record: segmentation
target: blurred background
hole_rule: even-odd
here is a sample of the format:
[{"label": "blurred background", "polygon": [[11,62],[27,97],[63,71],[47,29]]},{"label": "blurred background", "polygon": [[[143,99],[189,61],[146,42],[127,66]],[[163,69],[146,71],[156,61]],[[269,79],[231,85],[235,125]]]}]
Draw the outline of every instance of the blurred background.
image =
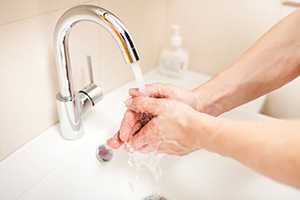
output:
[{"label": "blurred background", "polygon": [[[297,8],[298,4],[292,1],[287,3],[280,0],[220,0],[216,1],[204,0],[105,0],[94,1],[74,0],[33,0],[21,1],[15,0],[5,1],[1,0],[0,12],[0,88],[2,92],[2,97],[0,101],[0,160],[4,158],[25,143],[36,137],[42,132],[57,122],[55,96],[58,89],[55,64],[53,53],[53,32],[57,20],[67,8],[84,3],[95,4],[110,10],[119,16],[130,31],[141,54],[141,64],[144,73],[156,68],[161,50],[168,45],[171,25],[178,24],[181,28],[184,46],[188,50],[190,57],[189,70],[214,75],[228,67],[268,29],[282,18]],[[124,63],[120,54],[109,35],[93,24],[86,23],[75,28],[71,35],[71,48],[72,64],[75,70],[74,74],[78,89],[87,79],[88,75],[86,71],[86,56],[92,56],[96,79],[104,88],[106,92],[110,91],[133,79],[132,73]],[[300,117],[300,79],[296,79],[286,86],[268,95],[262,110],[264,114],[278,118],[288,118],[292,119]]]}]

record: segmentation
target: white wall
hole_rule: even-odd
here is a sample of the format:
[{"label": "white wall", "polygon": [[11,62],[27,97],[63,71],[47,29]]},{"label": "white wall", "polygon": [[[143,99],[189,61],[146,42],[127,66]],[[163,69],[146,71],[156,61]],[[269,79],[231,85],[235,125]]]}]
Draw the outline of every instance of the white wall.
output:
[{"label": "white wall", "polygon": [[[168,24],[178,24],[181,26],[185,41],[185,47],[189,50],[191,58],[190,68],[193,70],[206,73],[213,75],[229,67],[233,61],[239,57],[239,55],[252,45],[257,39],[284,16],[294,10],[294,8],[283,6],[280,0],[220,0],[216,1],[204,0],[168,0]],[[264,109],[264,113],[268,114],[275,117],[288,118],[300,117],[300,81],[295,81],[286,87],[275,92],[270,95]]]},{"label": "white wall", "polygon": [[279,19],[281,7],[279,0],[234,0],[230,1],[224,0],[213,1],[207,0],[169,0],[168,9],[168,24],[177,23],[182,27],[186,46],[190,52],[191,58],[191,66],[193,70],[214,74],[227,67],[261,35],[267,30]]}]

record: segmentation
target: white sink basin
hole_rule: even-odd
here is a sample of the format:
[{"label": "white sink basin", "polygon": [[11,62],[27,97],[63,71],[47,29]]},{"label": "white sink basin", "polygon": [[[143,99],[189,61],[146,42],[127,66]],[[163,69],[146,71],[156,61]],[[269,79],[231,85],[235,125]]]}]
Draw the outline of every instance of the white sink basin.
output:
[{"label": "white sink basin", "polygon": [[[184,157],[176,157],[166,156],[161,162],[161,166],[163,174],[157,183],[156,181],[144,172],[137,183],[133,181],[135,177],[136,173],[127,163],[128,156],[124,150],[115,151],[113,161],[100,166],[95,157],[95,150],[98,145],[105,142],[105,137],[100,137],[100,135],[111,135],[115,130],[101,128],[101,124],[90,127],[89,123],[98,124],[94,122],[103,120],[97,114],[90,118],[86,128],[87,135],[75,145],[71,147],[60,162],[56,163],[57,168],[47,175],[37,184],[28,191],[22,195],[20,199],[27,200],[41,200],[65,199],[74,200],[91,199],[120,200],[118,199],[138,200],[153,193],[159,193],[171,200],[196,200],[200,199],[211,200],[228,199],[232,200],[249,199],[263,200],[270,199],[284,199],[295,200],[300,198],[300,192],[286,186],[281,185],[259,175],[244,167],[237,162],[205,151],[199,151]],[[241,119],[260,120],[265,120],[265,117],[254,114],[241,113],[241,112],[232,113],[227,116]],[[107,120],[104,124],[114,126],[114,122]],[[134,187],[134,192],[132,189],[132,183]]]},{"label": "white sink basin", "polygon": [[[244,167],[236,161],[204,151],[199,151],[184,157],[175,157],[167,156],[161,161],[162,175],[158,182],[144,172],[137,183],[133,182],[136,172],[127,164],[128,154],[123,150],[114,151],[113,161],[100,166],[95,156],[96,148],[115,132],[125,110],[125,106],[120,102],[127,97],[127,89],[135,85],[131,83],[106,96],[103,102],[96,107],[94,112],[90,113],[84,122],[86,135],[79,140],[73,142],[61,140],[56,126],[51,128],[34,140],[0,163],[0,199],[7,200],[13,199],[30,200],[80,200],[84,199],[95,200],[139,200],[154,193],[158,193],[172,200],[218,200],[222,199],[237,200],[250,200],[283,199],[296,200],[300,199],[300,192],[292,188],[274,182]],[[222,116],[235,119],[268,120],[268,117],[247,111],[237,110]],[[149,75],[152,80],[161,76]]]}]

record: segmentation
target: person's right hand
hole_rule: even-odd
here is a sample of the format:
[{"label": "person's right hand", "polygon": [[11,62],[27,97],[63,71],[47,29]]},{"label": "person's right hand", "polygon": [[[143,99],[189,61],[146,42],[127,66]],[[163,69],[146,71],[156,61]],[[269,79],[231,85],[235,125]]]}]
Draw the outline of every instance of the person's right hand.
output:
[{"label": "person's right hand", "polygon": [[[188,105],[194,109],[194,110],[216,116],[219,114],[217,109],[213,106],[208,106],[200,101],[201,100],[195,92],[191,90],[187,90],[179,88],[178,87],[166,84],[161,84],[157,83],[155,84],[147,84],[144,91],[139,91],[139,89],[135,88],[129,90],[129,94],[132,98],[146,96],[154,98],[158,98],[170,100],[176,100]],[[128,141],[132,135],[133,135],[149,121],[147,116],[140,113],[136,113],[130,110],[128,110],[125,114],[121,124],[120,130],[108,142],[109,145],[114,148],[119,148],[123,143]],[[145,121],[145,116],[147,117]]]},{"label": "person's right hand", "polygon": [[132,97],[146,96],[154,98],[162,98],[172,100],[176,100],[186,104],[197,110],[198,105],[199,101],[197,95],[192,91],[180,88],[172,85],[166,84],[157,83],[155,84],[147,84],[144,91],[140,91],[139,89],[135,88],[130,89],[128,94]]},{"label": "person's right hand", "polygon": [[153,84],[147,84],[144,91],[139,91],[139,89],[135,88],[129,90],[129,95],[132,97],[146,96],[154,98],[162,98],[170,100],[175,100],[186,104],[193,108],[194,110],[214,116],[217,116],[223,113],[225,110],[223,106],[216,103],[215,97],[206,91],[205,84],[197,88],[198,89],[190,90],[182,89],[178,87],[172,85],[166,84],[157,83]]},{"label": "person's right hand", "polygon": [[[144,91],[140,91],[140,90],[136,88],[129,89],[129,95],[134,98],[135,97],[146,96],[154,98],[160,98],[172,100],[176,100],[186,104],[190,106],[196,110],[197,108],[197,97],[195,93],[191,91],[179,88],[175,86],[165,84],[161,84],[157,83],[158,84],[147,84]],[[131,137],[133,135],[141,128],[150,120],[147,116],[140,113],[136,113],[130,110],[127,110],[122,121],[120,129],[108,142],[109,146],[113,148],[119,148],[123,143],[128,141]]]},{"label": "person's right hand", "polygon": [[[128,110],[123,120],[130,120],[126,123],[122,123],[121,129],[124,129],[108,140],[108,145],[113,148],[117,148],[124,142],[128,142],[134,150],[146,153],[158,150],[158,152],[176,155],[185,155],[198,149],[209,147],[211,142],[215,136],[217,128],[219,124],[217,118],[196,111],[192,108],[184,103],[173,100],[153,98],[149,97],[136,97],[128,100],[126,103]],[[146,125],[137,130],[132,125],[132,123],[135,119],[131,117],[139,115],[131,115],[129,111],[138,114],[146,113],[152,117],[147,123]],[[134,134],[128,135],[128,130],[134,131]],[[123,135],[126,131],[127,135]],[[129,125],[131,128],[127,129]]]}]

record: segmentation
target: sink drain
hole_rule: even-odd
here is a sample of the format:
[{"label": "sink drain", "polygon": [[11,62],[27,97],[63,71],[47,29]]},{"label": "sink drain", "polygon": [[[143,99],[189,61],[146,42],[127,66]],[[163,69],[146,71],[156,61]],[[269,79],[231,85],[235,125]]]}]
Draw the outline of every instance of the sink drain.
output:
[{"label": "sink drain", "polygon": [[145,200],[166,200],[168,199],[160,195],[151,195],[149,196],[148,196],[142,199]]},{"label": "sink drain", "polygon": [[97,160],[101,163],[105,163],[111,161],[111,160],[113,157],[113,151],[106,146],[104,145],[102,145],[98,147],[96,152],[96,156]]}]

